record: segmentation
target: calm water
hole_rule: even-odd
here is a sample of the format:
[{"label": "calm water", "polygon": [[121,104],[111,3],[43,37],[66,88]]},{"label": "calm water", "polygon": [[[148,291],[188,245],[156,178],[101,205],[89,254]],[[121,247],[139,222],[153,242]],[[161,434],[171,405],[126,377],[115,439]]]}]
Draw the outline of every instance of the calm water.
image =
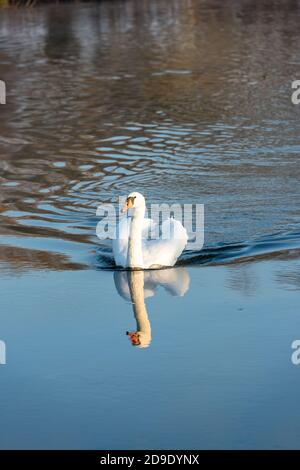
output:
[{"label": "calm water", "polygon": [[[291,82],[300,78],[300,2],[159,0],[123,0],[84,5],[64,5],[0,10],[0,78],[7,84],[7,104],[0,107],[0,339],[6,343],[6,365],[0,365],[0,448],[299,448],[300,416],[298,395],[300,368],[291,363],[291,341],[300,338],[299,292],[300,288],[300,166],[299,162],[300,108],[291,103]],[[96,208],[100,203],[113,201],[133,190],[141,191],[149,202],[201,203],[205,205],[205,248],[200,252],[185,252],[174,269],[130,275],[113,269],[110,251],[96,238]],[[144,331],[144,347],[133,347],[125,333],[140,328]]]}]

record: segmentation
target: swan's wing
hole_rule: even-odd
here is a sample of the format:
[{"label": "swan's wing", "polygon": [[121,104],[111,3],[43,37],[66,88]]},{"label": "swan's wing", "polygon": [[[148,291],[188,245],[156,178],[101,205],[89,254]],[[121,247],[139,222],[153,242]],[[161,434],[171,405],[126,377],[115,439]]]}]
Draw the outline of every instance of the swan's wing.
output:
[{"label": "swan's wing", "polygon": [[189,275],[186,269],[178,267],[176,268],[157,270],[146,271],[147,277],[145,274],[145,286],[146,284],[146,277],[155,287],[159,285],[163,287],[167,292],[173,296],[184,296],[188,290],[190,281]]},{"label": "swan's wing", "polygon": [[155,228],[157,224],[156,224],[154,220],[149,218],[144,218],[143,222],[142,237],[143,239],[147,239],[151,232],[154,233]]},{"label": "swan's wing", "polygon": [[126,300],[130,301],[131,299],[129,285],[128,286],[127,272],[125,271],[115,271],[114,274],[114,280],[116,289],[119,295]]},{"label": "swan's wing", "polygon": [[[120,219],[116,235],[116,238],[112,240],[112,246],[115,262],[117,266],[127,267],[128,240],[130,231],[130,227],[131,219],[125,216]],[[156,224],[152,219],[148,218],[144,218],[143,225],[142,238],[147,240],[149,232],[155,229],[154,228]]]},{"label": "swan's wing", "polygon": [[153,267],[166,266],[173,266],[187,244],[188,238],[187,231],[180,222],[172,218],[164,221],[162,225],[162,238],[158,240],[145,240],[143,246],[143,255],[144,267],[145,269]]}]

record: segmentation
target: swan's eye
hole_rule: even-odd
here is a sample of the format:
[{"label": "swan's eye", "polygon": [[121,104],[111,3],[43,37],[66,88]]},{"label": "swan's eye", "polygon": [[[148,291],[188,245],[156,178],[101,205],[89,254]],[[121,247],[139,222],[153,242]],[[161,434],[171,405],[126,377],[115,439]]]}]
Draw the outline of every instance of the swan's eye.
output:
[{"label": "swan's eye", "polygon": [[128,209],[132,207],[133,207],[134,203],[134,201],[135,197],[131,197],[133,196],[127,198],[127,207]]}]

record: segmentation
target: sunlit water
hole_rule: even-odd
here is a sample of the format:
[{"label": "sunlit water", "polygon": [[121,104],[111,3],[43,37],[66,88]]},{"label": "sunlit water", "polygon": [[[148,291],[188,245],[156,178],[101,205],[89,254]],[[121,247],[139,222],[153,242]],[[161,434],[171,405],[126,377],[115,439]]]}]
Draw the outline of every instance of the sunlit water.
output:
[{"label": "sunlit water", "polygon": [[[300,167],[299,162],[300,108],[291,103],[291,82],[299,77],[300,2],[240,2],[159,0],[135,1],[127,0],[84,5],[64,5],[0,10],[0,78],[7,84],[7,105],[0,105],[0,293],[1,297],[0,338],[6,345],[6,365],[0,365],[1,397],[0,448],[286,448],[299,447],[299,417],[298,394],[300,371],[291,361],[291,341],[300,338],[299,294],[300,284]],[[110,250],[96,236],[96,209],[102,202],[114,202],[134,189],[142,192],[149,203],[196,203],[205,205],[205,249],[184,252],[175,269],[132,274],[115,270]],[[143,331],[138,341],[133,332]]]}]

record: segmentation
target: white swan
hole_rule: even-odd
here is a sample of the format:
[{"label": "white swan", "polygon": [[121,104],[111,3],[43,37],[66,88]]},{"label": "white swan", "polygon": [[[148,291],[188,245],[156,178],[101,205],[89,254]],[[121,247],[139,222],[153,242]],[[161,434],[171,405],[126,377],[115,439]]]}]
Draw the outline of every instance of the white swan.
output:
[{"label": "white swan", "polygon": [[113,241],[113,252],[116,265],[124,268],[137,269],[154,269],[173,266],[187,244],[188,238],[186,230],[180,222],[172,218],[165,220],[162,225],[162,233],[169,236],[155,240],[149,240],[145,239],[146,234],[150,225],[153,229],[155,225],[154,220],[145,218],[146,205],[144,196],[137,192],[131,192],[128,197],[121,212],[126,212],[126,216],[121,219],[119,224],[117,237]]}]

